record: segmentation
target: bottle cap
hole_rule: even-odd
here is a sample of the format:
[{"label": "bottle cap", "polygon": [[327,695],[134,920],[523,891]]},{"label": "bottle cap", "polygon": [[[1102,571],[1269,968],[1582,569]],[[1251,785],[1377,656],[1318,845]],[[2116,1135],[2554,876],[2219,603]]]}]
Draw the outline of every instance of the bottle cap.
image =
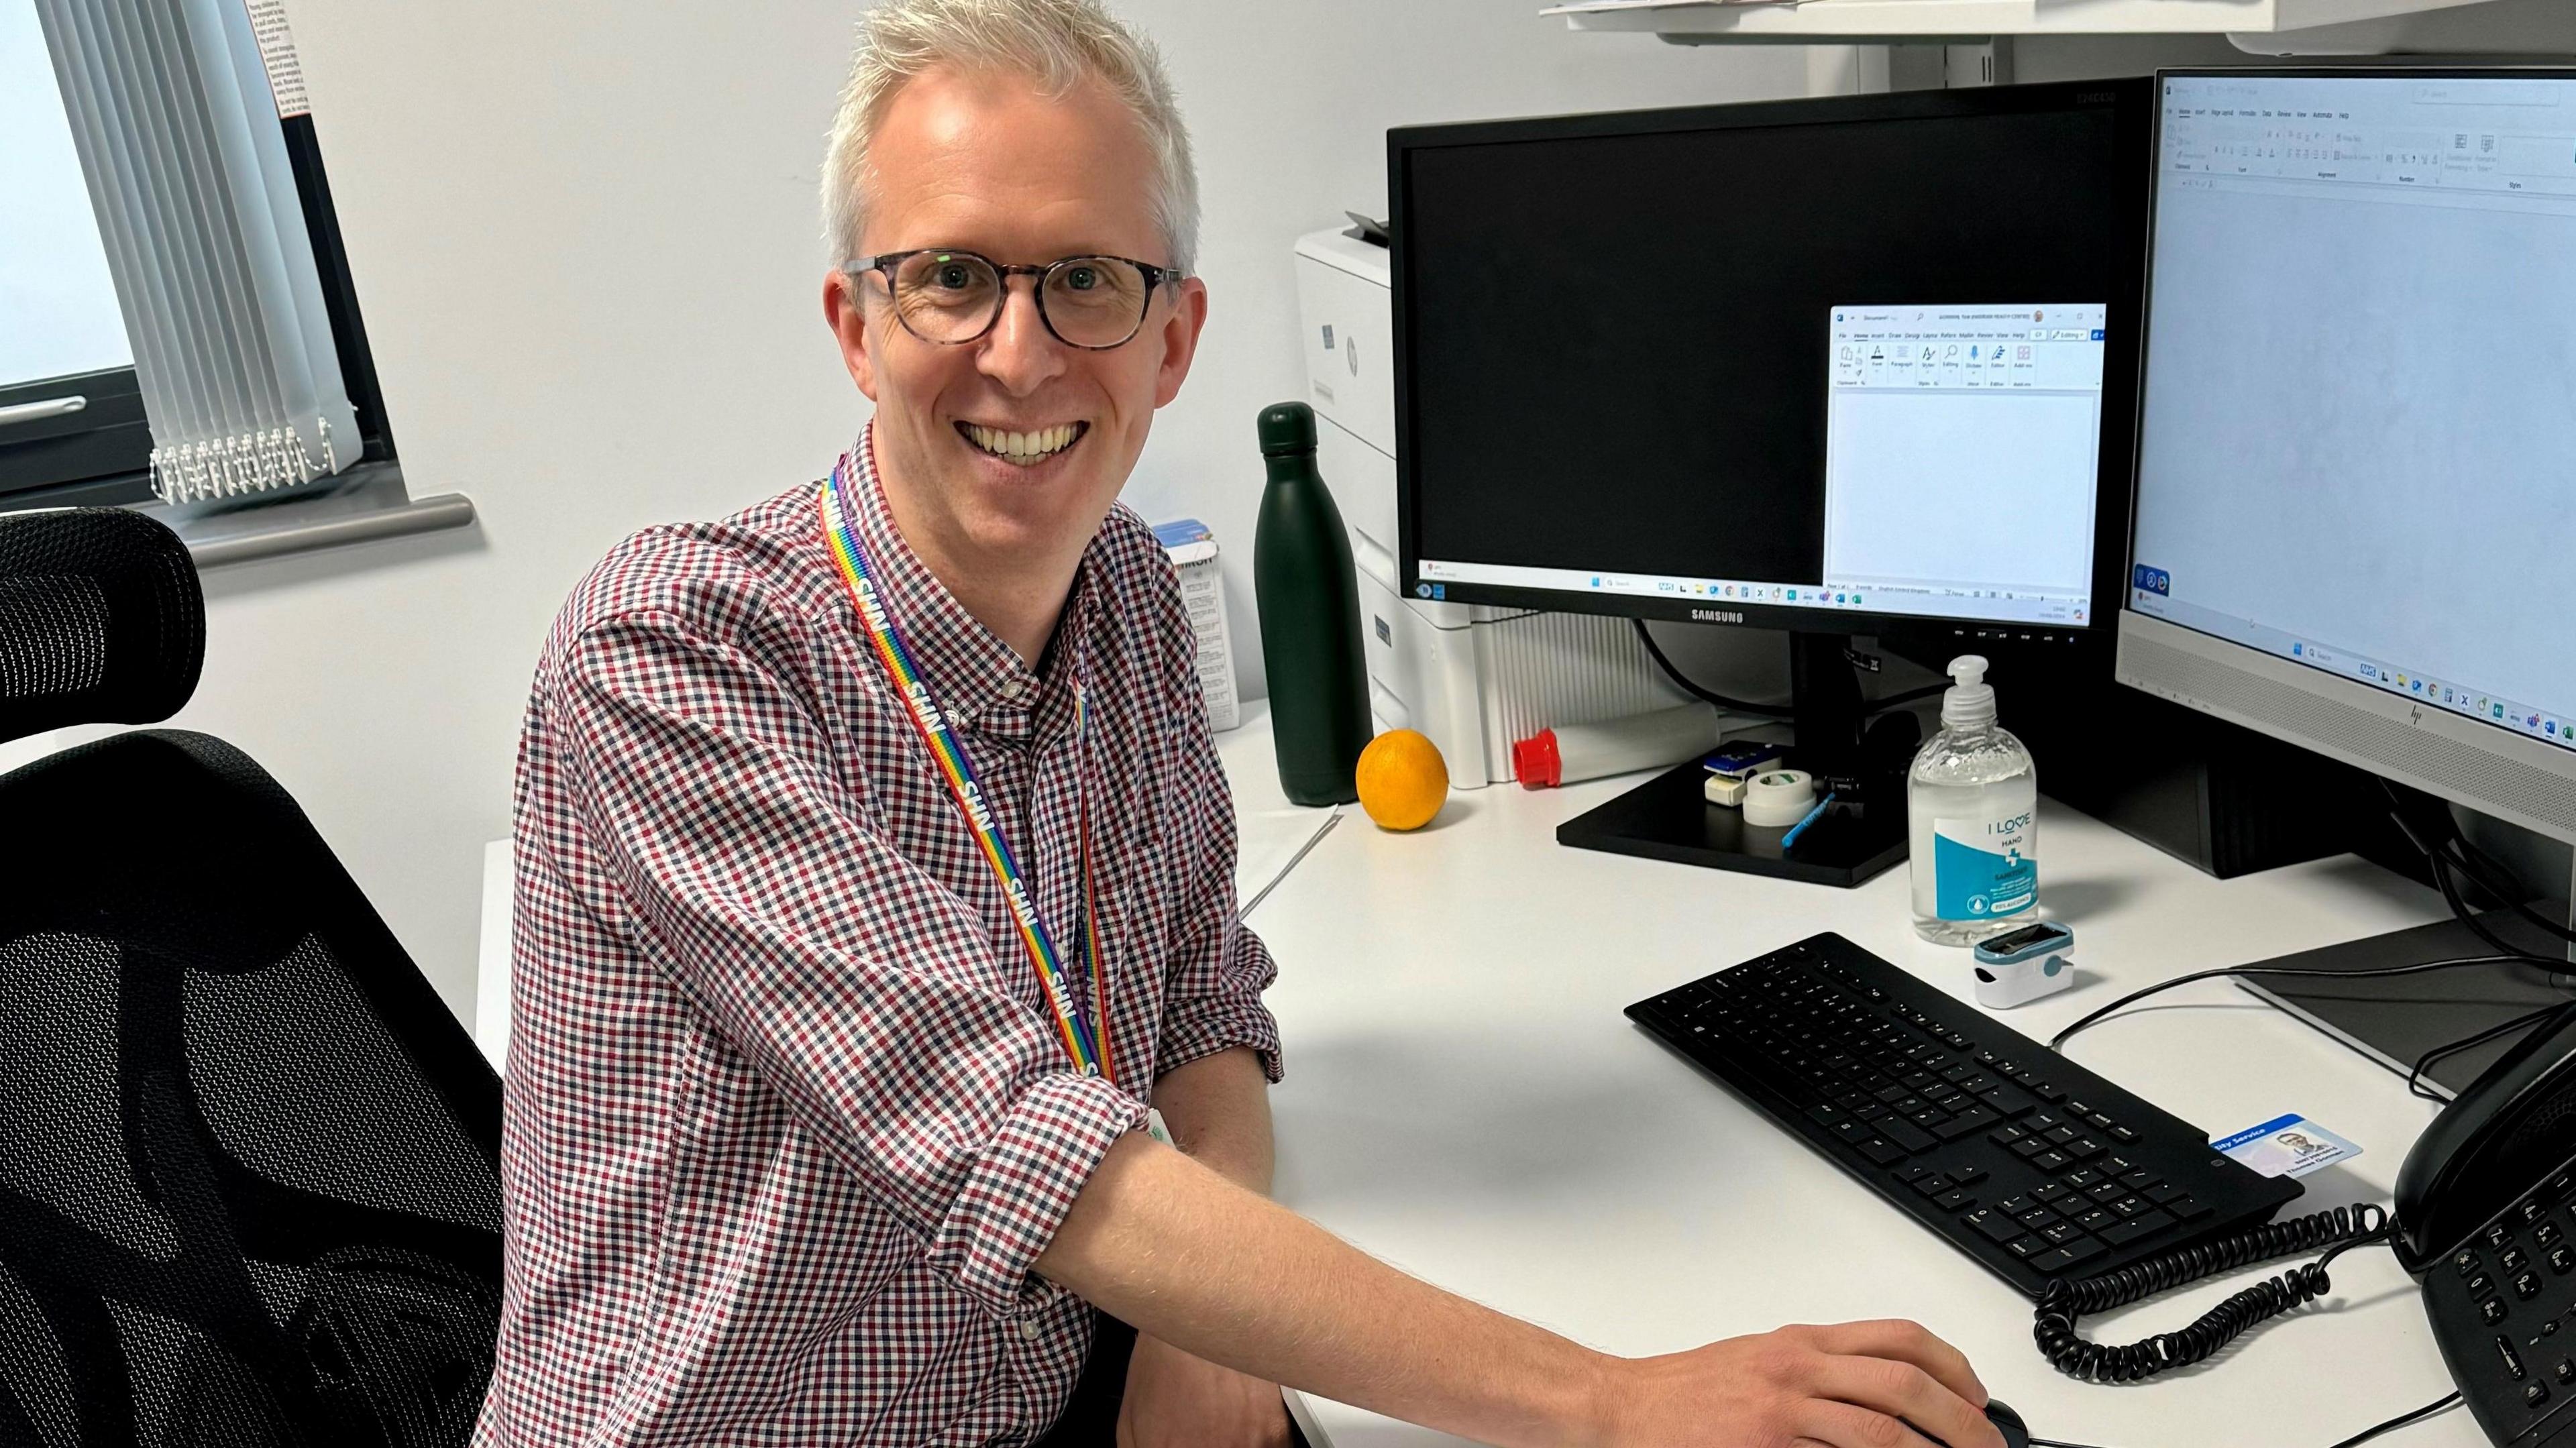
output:
[{"label": "bottle cap", "polygon": [[1312,453],[1317,447],[1316,426],[1312,409],[1301,400],[1273,404],[1263,409],[1257,422],[1261,451],[1264,456],[1285,456]]},{"label": "bottle cap", "polygon": [[1513,743],[1513,758],[1516,778],[1525,789],[1553,788],[1560,784],[1562,763],[1557,740],[1552,729],[1544,729],[1536,735]]},{"label": "bottle cap", "polygon": [[1993,726],[1997,717],[1994,689],[1983,682],[1989,662],[1982,656],[1968,655],[1955,658],[1947,668],[1955,685],[1944,694],[1941,718],[1945,728],[1974,729]]}]

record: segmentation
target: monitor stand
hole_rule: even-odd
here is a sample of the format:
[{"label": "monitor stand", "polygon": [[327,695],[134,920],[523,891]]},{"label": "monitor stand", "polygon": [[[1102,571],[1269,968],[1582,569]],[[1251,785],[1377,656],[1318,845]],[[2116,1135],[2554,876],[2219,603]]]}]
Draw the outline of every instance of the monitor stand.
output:
[{"label": "monitor stand", "polygon": [[[2423,1054],[2539,1009],[2576,1003],[2576,976],[2555,978],[2535,965],[2489,965],[2379,979],[2295,980],[2280,976],[2239,978],[2240,986],[2400,1075],[2408,1073]],[[2489,955],[2495,952],[2455,919],[2259,962],[2289,969],[2383,969],[2406,964]],[[2424,1087],[2450,1100],[2526,1035],[2524,1029],[2435,1062],[2425,1076]],[[2548,959],[2570,956],[2569,946],[2507,909],[2479,915],[2480,924],[2519,949]],[[2546,915],[2560,907],[2542,902],[2533,907]]]},{"label": "monitor stand", "polygon": [[1903,860],[1908,850],[1903,771],[1911,759],[1873,758],[1862,746],[1867,707],[1849,653],[1851,638],[1842,634],[1791,633],[1793,735],[1785,764],[1817,775],[1820,790],[1838,786],[1841,799],[1858,803],[1858,813],[1834,811],[1818,819],[1784,850],[1787,829],[1746,825],[1739,809],[1710,805],[1702,793],[1705,771],[1695,758],[1558,827],[1557,840],[1567,846],[1849,888],[1863,883]]}]

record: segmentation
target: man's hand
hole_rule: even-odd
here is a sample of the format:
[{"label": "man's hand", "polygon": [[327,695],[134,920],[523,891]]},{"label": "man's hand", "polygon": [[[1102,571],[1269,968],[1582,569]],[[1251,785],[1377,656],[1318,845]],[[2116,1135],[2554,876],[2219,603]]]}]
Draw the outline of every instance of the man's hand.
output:
[{"label": "man's hand", "polygon": [[2003,1439],[1982,1412],[1988,1396],[1961,1353],[1914,1323],[1885,1321],[1822,1327],[1799,1326],[1720,1342],[1691,1352],[1613,1363],[1602,1387],[1609,1443],[1623,1448],[1657,1448],[1723,1444],[1733,1448],[1930,1448],[1926,1435],[1954,1448],[2003,1448]]},{"label": "man's hand", "polygon": [[1116,1436],[1118,1448],[1287,1448],[1291,1441],[1289,1422],[1279,1386],[1199,1359],[1146,1334],[1139,1333],[1131,1357]]}]

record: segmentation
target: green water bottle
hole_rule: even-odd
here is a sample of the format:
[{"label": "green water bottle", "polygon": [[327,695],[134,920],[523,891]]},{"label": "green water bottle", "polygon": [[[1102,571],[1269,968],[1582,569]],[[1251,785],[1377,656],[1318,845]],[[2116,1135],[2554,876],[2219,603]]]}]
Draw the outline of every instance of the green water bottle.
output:
[{"label": "green water bottle", "polygon": [[1309,806],[1354,802],[1356,762],[1372,735],[1355,570],[1342,518],[1316,467],[1316,423],[1308,405],[1292,400],[1263,409],[1257,426],[1268,479],[1258,517],[1254,551],[1255,585],[1276,754],[1282,788],[1292,803]]}]

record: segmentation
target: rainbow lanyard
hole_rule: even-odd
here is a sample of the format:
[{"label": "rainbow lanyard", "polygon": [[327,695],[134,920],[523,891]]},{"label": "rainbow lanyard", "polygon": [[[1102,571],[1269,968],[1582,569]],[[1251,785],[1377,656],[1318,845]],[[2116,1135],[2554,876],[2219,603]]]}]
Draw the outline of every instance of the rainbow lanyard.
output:
[{"label": "rainbow lanyard", "polygon": [[[1110,1020],[1093,882],[1086,787],[1080,790],[1080,858],[1086,966],[1092,989],[1089,1016],[1067,983],[1059,953],[1037,911],[1020,869],[985,800],[971,761],[934,701],[878,592],[843,500],[843,465],[839,462],[819,492],[823,531],[877,654],[1001,888],[1072,1060],[1081,1073],[1116,1080],[1106,1033],[1095,1034],[1092,1023]],[[1080,751],[1087,732],[1087,705],[1077,685],[1076,740]]]}]

